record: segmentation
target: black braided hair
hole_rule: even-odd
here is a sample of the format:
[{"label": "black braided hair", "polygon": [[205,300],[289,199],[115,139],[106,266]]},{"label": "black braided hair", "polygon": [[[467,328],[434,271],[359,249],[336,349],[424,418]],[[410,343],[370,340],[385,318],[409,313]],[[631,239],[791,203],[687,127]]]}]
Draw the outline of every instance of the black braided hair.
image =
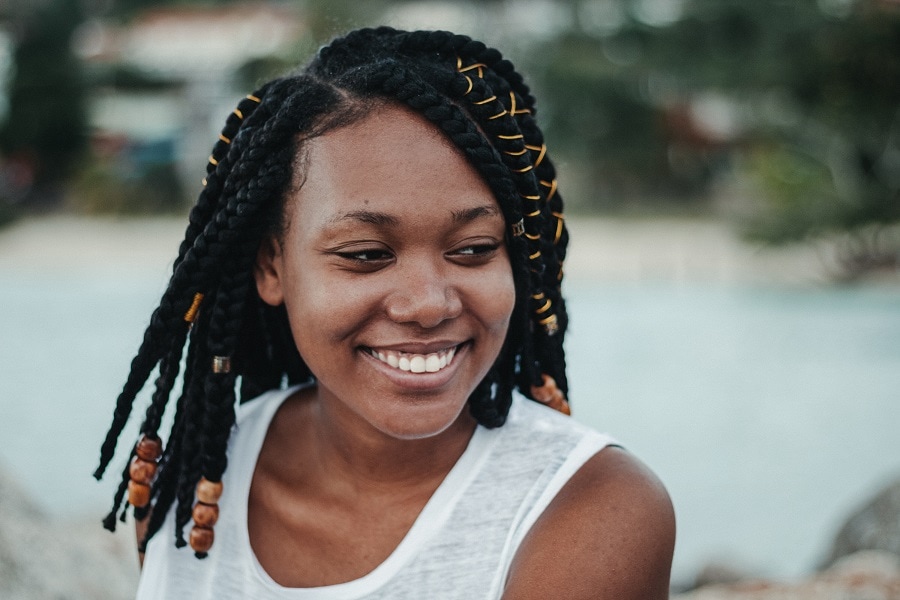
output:
[{"label": "black braided hair", "polygon": [[[507,337],[497,360],[469,399],[470,411],[479,423],[491,428],[504,424],[514,389],[532,398],[531,386],[542,384],[542,373],[552,376],[564,394],[568,391],[563,343],[568,320],[560,287],[568,237],[555,172],[535,118],[535,101],[521,75],[498,51],[468,37],[441,31],[405,32],[383,27],[352,32],[321,49],[313,61],[297,74],[274,80],[245,98],[229,116],[210,157],[204,187],[192,211],[169,284],[151,319],[116,407],[95,474],[99,480],[108,466],[137,394],[157,367],[156,388],[140,429],[142,434],[157,438],[162,417],[176,383],[185,346],[188,352],[174,419],[151,491],[151,506],[134,510],[138,519],[150,515],[145,542],[157,532],[175,503],[176,546],[186,545],[182,529],[190,521],[195,487],[201,478],[218,483],[227,467],[226,445],[235,417],[235,404],[267,390],[313,378],[292,340],[284,306],[272,307],[261,301],[253,284],[252,269],[261,240],[283,233],[284,200],[294,175],[295,159],[304,141],[357,121],[388,101],[411,107],[444,133],[467,158],[493,192],[508,226],[507,241],[517,295]],[[104,525],[113,530],[129,479],[126,467]],[[212,357],[230,357],[230,372],[215,372]]]}]

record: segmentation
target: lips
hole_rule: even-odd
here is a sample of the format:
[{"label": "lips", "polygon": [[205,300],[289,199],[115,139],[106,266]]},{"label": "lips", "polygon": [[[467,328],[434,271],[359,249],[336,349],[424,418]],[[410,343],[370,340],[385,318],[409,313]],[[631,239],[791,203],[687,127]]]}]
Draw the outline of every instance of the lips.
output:
[{"label": "lips", "polygon": [[368,353],[381,362],[400,371],[414,373],[436,373],[450,365],[459,346],[453,346],[438,351],[425,354],[412,353],[386,349],[368,348]]}]

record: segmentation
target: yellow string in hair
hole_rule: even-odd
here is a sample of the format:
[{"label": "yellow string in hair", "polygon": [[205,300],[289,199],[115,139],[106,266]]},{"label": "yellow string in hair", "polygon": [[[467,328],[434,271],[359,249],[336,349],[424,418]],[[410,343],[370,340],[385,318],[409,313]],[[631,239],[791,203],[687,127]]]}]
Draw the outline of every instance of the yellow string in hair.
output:
[{"label": "yellow string in hair", "polygon": [[261,99],[253,95],[249,94],[245,97],[248,99],[256,103],[260,103],[261,101]]},{"label": "yellow string in hair", "polygon": [[193,298],[192,303],[186,312],[183,318],[185,322],[189,323],[193,323],[195,320],[204,296],[201,292],[196,292]]}]

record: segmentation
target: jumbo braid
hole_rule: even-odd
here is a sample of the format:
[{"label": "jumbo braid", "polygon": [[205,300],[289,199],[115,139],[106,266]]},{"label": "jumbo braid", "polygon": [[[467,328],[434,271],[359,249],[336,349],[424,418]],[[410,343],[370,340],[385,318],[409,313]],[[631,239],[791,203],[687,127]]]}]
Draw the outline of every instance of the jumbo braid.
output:
[{"label": "jumbo braid", "polygon": [[[227,119],[207,165],[207,175],[178,252],[169,285],[151,319],[116,408],[113,423],[101,449],[100,476],[111,459],[135,397],[158,364],[160,374],[141,430],[155,435],[177,380],[179,361],[187,345],[186,367],[171,429],[151,491],[151,510],[145,542],[155,534],[174,507],[176,547],[186,545],[182,529],[190,520],[198,480],[221,481],[227,465],[226,448],[237,403],[273,387],[300,382],[312,376],[294,344],[284,306],[270,307],[258,297],[251,274],[261,240],[283,235],[285,201],[294,173],[296,158],[305,141],[358,120],[387,101],[402,104],[422,115],[454,144],[484,180],[495,197],[509,229],[506,236],[516,295],[509,331],[497,359],[470,398],[470,410],[480,424],[492,427],[504,424],[514,388],[533,398],[530,388],[548,373],[567,390],[562,342],[567,320],[559,288],[567,238],[554,170],[534,118],[534,99],[520,74],[498,51],[466,37],[444,32],[408,32],[379,28],[355,31],[323,48],[302,73],[270,82],[240,102]],[[228,373],[213,367],[213,357],[231,361]],[[114,511],[121,504],[127,470],[116,495]],[[198,311],[193,304],[202,295]]]}]

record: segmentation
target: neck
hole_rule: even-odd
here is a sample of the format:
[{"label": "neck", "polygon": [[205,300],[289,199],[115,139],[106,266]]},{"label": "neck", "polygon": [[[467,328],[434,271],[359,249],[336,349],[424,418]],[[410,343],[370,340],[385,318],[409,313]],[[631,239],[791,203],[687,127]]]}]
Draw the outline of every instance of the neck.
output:
[{"label": "neck", "polygon": [[298,457],[284,462],[288,477],[299,477],[308,482],[315,479],[318,485],[366,490],[370,495],[381,490],[390,493],[422,487],[434,489],[453,467],[465,450],[475,430],[476,423],[465,405],[457,418],[444,430],[436,434],[414,439],[398,438],[380,431],[341,405],[322,400],[313,388],[296,400],[286,402],[270,435],[274,434],[281,456]]}]

